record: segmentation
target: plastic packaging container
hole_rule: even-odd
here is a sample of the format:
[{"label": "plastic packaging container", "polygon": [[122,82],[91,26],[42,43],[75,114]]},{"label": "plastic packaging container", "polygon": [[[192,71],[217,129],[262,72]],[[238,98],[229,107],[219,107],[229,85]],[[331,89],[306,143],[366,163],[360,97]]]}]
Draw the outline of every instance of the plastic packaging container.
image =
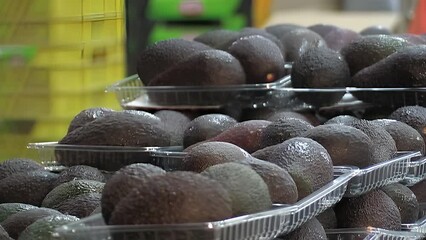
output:
[{"label": "plastic packaging container", "polygon": [[419,182],[426,178],[426,159],[425,155],[420,157],[416,158],[411,161],[409,166],[409,170],[406,179],[404,180],[404,184],[410,186],[414,185]]},{"label": "plastic packaging container", "polygon": [[212,87],[184,86],[154,86],[144,87],[141,81],[137,75],[133,75],[107,88],[107,92],[114,92],[117,96],[119,102],[124,109],[216,109],[223,108],[227,106],[233,106],[246,108],[277,107],[283,104],[288,106],[291,96],[281,94],[277,95],[273,90],[285,84],[290,80],[289,76],[283,78],[272,83],[258,84],[232,85],[228,86]]},{"label": "plastic packaging container", "polygon": [[399,152],[395,157],[387,161],[362,169],[358,173],[358,175],[351,179],[348,185],[348,188],[345,194],[346,197],[353,197],[358,196],[374,189],[379,188],[388,184],[404,180],[407,176],[411,160],[412,159],[418,156],[420,156],[420,152]]},{"label": "plastic packaging container", "polygon": [[413,232],[417,232],[425,234],[425,238],[426,236],[426,203],[420,203],[420,219],[414,223],[410,224],[404,224],[402,225],[402,229],[407,230]]},{"label": "plastic packaging container", "polygon": [[326,233],[329,240],[419,240],[424,239],[424,235],[420,233],[411,232],[403,231],[392,231],[378,228],[368,227],[369,228],[345,229],[326,229]]},{"label": "plastic packaging container", "polygon": [[342,198],[348,182],[357,172],[357,168],[348,167],[339,169],[336,173],[336,179],[293,205],[277,206],[270,210],[254,214],[247,215],[221,221],[192,224],[161,225],[105,226],[102,216],[98,214],[74,223],[66,225],[56,229],[56,235],[63,239],[85,239],[89,240],[110,239],[112,236],[125,239],[146,239],[142,237],[148,237],[153,240],[217,240],[272,240],[276,235],[288,233],[318,214],[330,207]]},{"label": "plastic packaging container", "polygon": [[123,166],[138,162],[156,164],[156,162],[152,160],[150,153],[161,150],[165,152],[182,150],[182,147],[134,147],[112,146],[97,146],[79,145],[59,144],[56,142],[44,142],[40,143],[29,143],[27,148],[37,150],[40,162],[47,167],[51,168],[53,170],[62,169],[67,166],[62,165],[61,162],[67,162],[67,160],[82,159],[94,166],[104,170],[117,170]]}]

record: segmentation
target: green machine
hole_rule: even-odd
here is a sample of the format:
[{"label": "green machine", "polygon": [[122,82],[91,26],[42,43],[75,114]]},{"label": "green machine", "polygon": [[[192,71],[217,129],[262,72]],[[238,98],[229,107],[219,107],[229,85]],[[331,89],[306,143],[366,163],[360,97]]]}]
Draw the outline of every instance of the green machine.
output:
[{"label": "green machine", "polygon": [[143,0],[126,0],[126,21],[127,43],[127,75],[136,74],[136,66],[137,58],[141,51],[148,45],[158,41],[173,38],[179,38],[190,39],[203,32],[213,29],[224,29],[237,30],[252,25],[252,0]]}]

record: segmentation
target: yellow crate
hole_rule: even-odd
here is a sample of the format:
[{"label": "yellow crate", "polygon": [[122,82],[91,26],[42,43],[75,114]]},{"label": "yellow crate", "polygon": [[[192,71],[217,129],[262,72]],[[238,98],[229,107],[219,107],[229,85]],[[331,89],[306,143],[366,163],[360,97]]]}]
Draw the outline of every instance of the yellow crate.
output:
[{"label": "yellow crate", "polygon": [[26,146],[31,140],[31,136],[30,134],[34,125],[35,121],[31,120],[10,120],[0,119],[0,143],[1,147],[0,156],[0,162],[7,159],[18,157],[26,157],[31,158],[36,156],[29,151],[27,151]]},{"label": "yellow crate", "polygon": [[124,8],[123,0],[18,0],[0,0],[0,22],[13,23],[20,22],[53,21],[68,21],[93,20],[122,17]]},{"label": "yellow crate", "polygon": [[68,119],[45,119],[47,120],[38,121],[36,122],[30,135],[30,138],[34,140],[34,142],[54,141],[58,141],[66,135],[70,120]]},{"label": "yellow crate", "polygon": [[13,90],[7,91],[4,90],[0,91],[0,118],[27,119],[35,119],[57,117],[69,117],[81,109],[95,105],[118,108],[118,103],[113,93],[105,93],[105,87],[124,77],[124,64],[120,63],[115,64],[102,65],[80,68],[40,70],[46,78],[34,79],[29,75],[24,79],[17,79],[16,83],[19,87],[15,86]]},{"label": "yellow crate", "polygon": [[124,42],[124,18],[117,18],[115,19],[107,19],[96,21],[55,22],[26,22],[14,24],[0,22],[0,44],[31,44],[41,46],[58,46],[82,44],[105,44],[113,42]]},{"label": "yellow crate", "polygon": [[39,67],[77,67],[92,66],[96,64],[111,64],[124,62],[124,57],[125,51],[123,42],[103,43],[101,44],[79,44],[67,47],[47,48],[40,48],[37,54],[31,63],[32,66]]}]

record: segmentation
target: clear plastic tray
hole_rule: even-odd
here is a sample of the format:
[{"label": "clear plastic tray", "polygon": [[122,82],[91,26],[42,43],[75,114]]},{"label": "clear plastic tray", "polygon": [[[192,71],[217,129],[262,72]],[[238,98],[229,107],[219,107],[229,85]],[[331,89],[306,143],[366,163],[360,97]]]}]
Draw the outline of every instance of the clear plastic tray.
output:
[{"label": "clear plastic tray", "polygon": [[421,181],[426,178],[426,157],[424,156],[420,156],[420,157],[413,159],[410,163],[409,170],[406,179],[404,180],[404,184],[410,186],[411,186]]},{"label": "clear plastic tray", "polygon": [[154,110],[159,109],[173,109],[177,110],[182,109],[218,109],[230,107],[253,108],[258,108],[271,106],[276,107],[283,105],[285,106],[294,98],[293,94],[277,94],[273,89],[284,86],[289,83],[291,77],[287,76],[272,83],[219,86],[200,87],[196,86],[144,86],[137,75],[133,75],[108,87],[106,91],[115,93],[119,102],[124,109],[136,109],[145,110],[150,109]]},{"label": "clear plastic tray", "polygon": [[407,176],[411,160],[416,157],[421,155],[420,152],[398,152],[395,157],[389,160],[369,167],[364,169],[360,169],[358,175],[351,179],[348,185],[348,188],[345,194],[345,197],[353,197],[358,196],[374,189],[379,188],[388,184],[404,180]]},{"label": "clear plastic tray", "polygon": [[378,228],[368,227],[369,228],[346,229],[326,229],[326,233],[329,240],[419,240],[424,239],[424,235],[420,233],[404,231],[392,231]]},{"label": "clear plastic tray", "polygon": [[59,171],[67,167],[62,164],[61,159],[66,159],[70,160],[75,159],[79,159],[80,164],[90,165],[104,170],[111,171],[117,170],[123,166],[138,162],[143,163],[162,164],[158,162],[152,162],[151,153],[161,150],[165,152],[172,151],[181,151],[183,147],[135,147],[113,146],[100,146],[78,145],[59,144],[56,142],[43,142],[39,143],[29,143],[27,148],[37,150],[40,162],[49,170],[54,171]]},{"label": "clear plastic tray", "polygon": [[426,237],[426,203],[420,203],[420,216],[419,220],[414,223],[410,224],[404,224],[402,225],[402,229],[407,230],[413,232],[419,232],[425,234],[425,239]]},{"label": "clear plastic tray", "polygon": [[64,239],[85,239],[90,240],[111,239],[111,236],[118,237],[117,239],[128,239],[175,240],[270,240],[278,235],[290,232],[321,212],[330,207],[342,198],[347,186],[348,181],[357,174],[358,168],[347,167],[345,168],[339,168],[335,173],[335,179],[323,187],[303,199],[292,205],[281,205],[275,206],[270,210],[258,213],[238,217],[221,221],[191,224],[163,225],[106,226],[102,216],[98,214],[82,220],[82,221],[66,225],[57,229],[55,234]]}]

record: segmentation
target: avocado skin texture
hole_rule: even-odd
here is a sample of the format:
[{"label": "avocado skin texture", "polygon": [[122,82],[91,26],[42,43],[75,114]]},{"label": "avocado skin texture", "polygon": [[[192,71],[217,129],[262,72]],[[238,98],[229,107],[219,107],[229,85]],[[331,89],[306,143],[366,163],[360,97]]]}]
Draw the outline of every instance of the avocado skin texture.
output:
[{"label": "avocado skin texture", "polygon": [[69,199],[62,202],[55,206],[54,209],[64,214],[68,214],[79,218],[83,218],[89,216],[101,203],[101,193],[84,193],[86,194],[81,194]]},{"label": "avocado skin texture", "polygon": [[169,172],[163,175],[151,176],[144,182],[131,192],[116,205],[109,222],[110,225],[143,224],[168,224],[189,223],[206,222],[226,219],[232,216],[231,199],[227,191],[223,188],[221,184],[213,180],[199,174],[188,172],[178,172]]},{"label": "avocado skin texture", "polygon": [[30,204],[16,203],[3,203],[1,204],[0,205],[0,223],[6,219],[9,216],[13,214],[21,211],[25,211],[30,209],[34,209],[38,207],[37,206],[29,205]]},{"label": "avocado skin texture", "polygon": [[336,215],[333,209],[334,208],[328,208],[318,215],[316,217],[321,224],[324,228],[325,229],[336,229],[337,227],[337,220]]},{"label": "avocado skin texture", "polygon": [[[308,49],[293,63],[291,75],[291,83],[293,88],[344,88],[350,83],[350,74],[348,66],[346,62],[341,54],[325,47],[322,48],[312,48]],[[334,104],[341,100],[346,91],[334,91],[325,93],[317,92],[296,92],[296,96],[303,101],[316,107],[326,106]]]},{"label": "avocado skin texture", "polygon": [[323,123],[326,124],[337,124],[351,126],[352,123],[359,120],[358,118],[350,115],[339,115],[330,119]]},{"label": "avocado skin texture", "polygon": [[230,45],[227,51],[239,60],[246,74],[246,83],[250,84],[263,83],[268,83],[273,82],[283,77],[285,73],[284,64],[285,66],[284,58],[279,47],[272,41],[260,35],[250,35],[252,36],[241,37]]},{"label": "avocado skin texture", "polygon": [[261,142],[262,144],[262,148],[278,144],[284,142],[284,141],[294,137],[299,137],[306,131],[314,127],[309,123],[299,118],[293,118],[289,117],[287,118],[281,118],[273,122],[264,129],[262,138]]},{"label": "avocado skin texture", "polygon": [[399,37],[390,36],[388,35],[372,35],[370,36],[364,36],[360,38],[353,41],[341,49],[341,53],[344,57],[349,67],[351,76],[353,76],[358,72],[363,69],[376,63],[385,58],[393,53],[406,47],[411,45],[404,39]]},{"label": "avocado skin texture", "polygon": [[283,44],[285,50],[286,48],[286,62],[293,62],[297,60],[303,53],[312,48],[327,47],[327,44],[323,38],[318,34],[306,28],[299,28],[286,32],[280,39]]},{"label": "avocado skin texture", "polygon": [[183,61],[187,57],[192,54],[201,51],[211,49],[211,47],[199,42],[186,40],[184,39],[173,38],[168,40],[159,41],[145,48],[140,55],[137,65],[137,71],[140,78],[144,85],[148,85],[152,79],[159,75],[164,71],[172,67],[177,63]]},{"label": "avocado skin texture", "polygon": [[183,147],[185,148],[196,143],[203,141],[216,136],[237,123],[235,119],[227,115],[223,114],[206,114],[195,118],[190,122],[189,122],[184,131],[183,138]]},{"label": "avocado skin texture", "polygon": [[401,216],[401,222],[404,224],[413,223],[418,220],[419,212],[419,204],[413,192],[407,187],[399,183],[395,183],[384,186],[380,189],[383,191],[394,201],[398,208]]},{"label": "avocado skin texture", "polygon": [[21,173],[38,170],[43,170],[44,168],[42,165],[34,161],[34,160],[22,158],[13,158],[3,161],[0,165],[0,180],[5,178],[16,173]]},{"label": "avocado skin texture", "polygon": [[326,149],[319,143],[311,139],[300,137],[296,137],[287,140],[282,143],[264,148],[253,153],[252,156],[259,159],[274,163],[288,171],[296,184],[298,192],[298,199],[301,199],[307,196],[314,191],[317,190],[333,180],[333,167],[331,158]]},{"label": "avocado skin texture", "polygon": [[170,110],[162,110],[155,112],[154,115],[160,118],[163,124],[163,128],[169,133],[171,137],[170,144],[172,146],[182,146],[183,144],[184,130],[185,132],[186,127],[191,120],[189,117],[182,113],[178,111]]},{"label": "avocado skin texture", "polygon": [[251,167],[236,163],[224,163],[209,167],[200,174],[203,175],[219,182],[228,192],[232,201],[232,210],[233,216],[239,216],[258,212],[270,209],[272,204],[268,187],[261,177]]},{"label": "avocado skin texture", "polygon": [[89,180],[76,180],[64,183],[56,187],[51,191],[47,194],[42,203],[42,206],[48,208],[54,208],[63,202],[82,194],[89,193],[101,193],[105,184],[101,182]]},{"label": "avocado skin texture", "polygon": [[63,183],[75,180],[91,180],[95,181],[104,182],[106,181],[104,174],[96,168],[84,165],[76,165],[65,169],[59,173],[59,175],[54,184],[55,187]]},{"label": "avocado skin texture", "polygon": [[96,107],[92,108],[85,109],[78,113],[71,121],[68,128],[68,132],[70,132],[86,124],[87,123],[92,121],[98,118],[102,117],[106,114],[113,112],[113,110],[108,108]]},{"label": "avocado skin texture", "polygon": [[53,184],[57,177],[57,174],[42,170],[34,171],[14,174],[4,179],[0,180],[0,203],[23,203],[32,205],[36,206],[40,206],[44,198],[50,191],[53,187]]},{"label": "avocado skin texture", "polygon": [[14,214],[10,216],[4,221],[2,223],[3,228],[7,231],[10,237],[14,239],[17,239],[21,233],[27,227],[37,220],[48,216],[57,215],[62,215],[61,213],[55,210],[47,208],[35,208],[37,209],[32,209]]},{"label": "avocado skin texture", "polygon": [[248,158],[240,163],[246,164],[252,168],[264,181],[268,187],[272,203],[287,204],[297,203],[298,195],[297,188],[296,184],[289,173],[284,169],[275,164],[262,160],[254,158]]},{"label": "avocado skin texture", "polygon": [[194,41],[202,43],[216,49],[223,50],[227,49],[228,43],[228,42],[232,41],[237,38],[238,38],[239,34],[239,32],[225,29],[214,29],[216,30],[211,30],[201,34],[197,36],[193,39]]},{"label": "avocado skin texture", "polygon": [[124,167],[115,172],[108,182],[107,181],[102,192],[101,202],[102,210],[102,214],[105,222],[108,224],[110,218],[115,206],[119,203],[122,198],[126,197],[129,192],[134,188],[142,184],[148,177],[158,175],[162,175],[166,173],[163,169],[150,164],[136,163]]},{"label": "avocado skin texture", "polygon": [[401,217],[397,206],[392,199],[380,190],[373,190],[358,197],[348,198],[344,198],[339,202],[336,205],[334,209],[336,213],[337,220],[339,228],[361,228],[370,227],[383,228],[389,230],[401,230]]},{"label": "avocado skin texture", "polygon": [[417,130],[405,123],[397,120],[391,119],[377,119],[372,121],[372,123],[381,126],[391,135],[395,142],[398,151],[420,151],[423,155],[425,152],[425,143],[423,138]]},{"label": "avocado skin texture", "polygon": [[305,28],[305,27],[300,25],[287,23],[282,23],[280,24],[276,24],[268,26],[265,29],[265,31],[275,36],[279,39],[281,39],[282,36],[288,32],[295,29]]},{"label": "avocado skin texture", "polygon": [[182,169],[180,170],[197,172],[199,173],[211,166],[228,162],[241,161],[245,159],[250,157],[250,154],[241,148],[231,143],[216,141],[211,141],[207,142],[201,142],[190,147],[184,150],[186,153],[182,160]]},{"label": "avocado skin texture", "polygon": [[18,240],[52,240],[58,239],[51,234],[54,233],[56,228],[64,225],[70,223],[78,221],[79,219],[78,217],[67,215],[52,215],[54,216],[49,216],[39,219],[27,227],[19,236]]},{"label": "avocado skin texture", "polygon": [[372,140],[374,147],[374,155],[373,153],[374,162],[377,163],[383,162],[392,159],[395,155],[397,151],[396,143],[390,134],[382,127],[378,126],[367,120],[362,119],[352,122],[351,126],[356,128],[362,131]]},{"label": "avocado skin texture", "polygon": [[374,164],[376,162],[374,156],[374,148],[373,143],[369,137],[362,131],[356,128],[348,126],[335,124],[328,124],[326,125],[321,125],[307,131],[303,135],[303,137],[310,138],[321,144],[327,150],[331,157],[334,166],[341,166],[350,165],[364,168]]},{"label": "avocado skin texture", "polygon": [[420,182],[410,187],[409,187],[411,191],[415,194],[417,199],[419,203],[425,203],[426,201],[426,190],[425,192],[426,186],[426,180],[424,180]]},{"label": "avocado skin texture", "polygon": [[426,108],[421,106],[404,106],[406,107],[401,107],[392,112],[389,116],[389,118],[403,122],[407,124],[415,129],[419,132],[426,144]]},{"label": "avocado skin texture", "polygon": [[[153,146],[160,147],[170,145],[170,134],[165,131],[162,127],[161,122],[158,118],[146,117],[124,112],[116,112],[97,119],[69,133],[59,141],[60,144],[81,145],[87,145],[120,146],[149,147]],[[147,161],[146,153],[110,152],[98,151],[100,152],[84,151],[64,151],[56,148],[55,153],[58,162],[66,166],[81,165],[86,165],[95,167],[101,170],[114,171],[122,167],[136,162]]]},{"label": "avocado skin texture", "polygon": [[369,26],[363,29],[359,32],[361,36],[374,35],[390,35],[392,34],[391,30],[386,27],[378,25],[372,25],[374,26]]},{"label": "avocado skin texture", "polygon": [[0,239],[5,240],[13,240],[13,239],[9,237],[9,235],[0,224]]},{"label": "avocado skin texture", "polygon": [[325,231],[323,227],[316,217],[314,217],[299,227],[288,234],[279,237],[278,239],[287,240],[306,240],[304,239],[326,240],[328,239]]}]

